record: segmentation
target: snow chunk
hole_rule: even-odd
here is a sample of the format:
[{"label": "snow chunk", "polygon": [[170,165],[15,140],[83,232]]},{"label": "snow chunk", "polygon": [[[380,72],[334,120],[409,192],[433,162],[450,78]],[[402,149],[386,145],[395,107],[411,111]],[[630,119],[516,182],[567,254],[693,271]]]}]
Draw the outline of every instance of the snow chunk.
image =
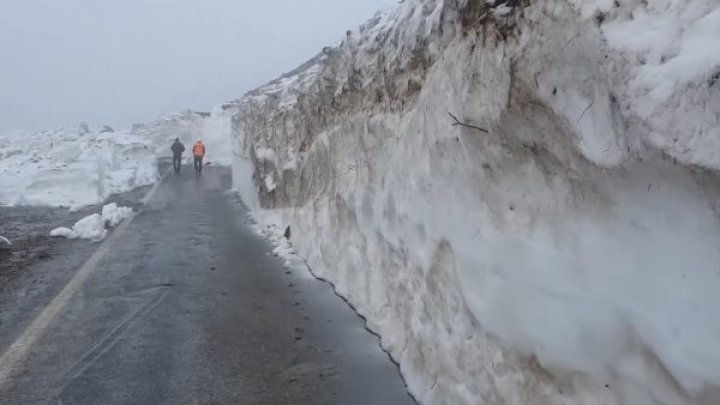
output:
[{"label": "snow chunk", "polygon": [[114,203],[103,206],[102,214],[92,214],[76,222],[71,229],[63,227],[57,228],[50,232],[50,236],[55,237],[64,237],[70,239],[87,239],[93,241],[102,241],[107,235],[107,227],[115,227],[125,219],[130,218],[133,214],[133,209],[126,207],[119,207]]},{"label": "snow chunk", "polygon": [[102,210],[102,217],[105,224],[111,227],[116,227],[122,220],[129,218],[133,214],[133,210],[128,207],[118,207],[116,203],[110,203],[112,204],[105,205]]},{"label": "snow chunk", "polygon": [[74,231],[70,229],[65,227],[60,227],[51,231],[50,234],[51,237],[65,237],[70,239],[74,239],[75,237],[73,232]]},{"label": "snow chunk", "polygon": [[276,190],[275,189],[277,185],[274,180],[273,176],[269,175],[265,177],[264,182],[267,192],[272,192],[270,191]]},{"label": "snow chunk", "polygon": [[101,241],[106,237],[107,233],[103,219],[100,214],[93,214],[76,222],[72,229],[64,228],[57,228],[51,231],[50,236],[57,237],[65,237],[69,239],[88,239],[92,241]]},{"label": "snow chunk", "polygon": [[265,160],[273,162],[277,161],[276,160],[276,156],[274,150],[273,150],[269,148],[257,148],[255,151],[258,160]]}]

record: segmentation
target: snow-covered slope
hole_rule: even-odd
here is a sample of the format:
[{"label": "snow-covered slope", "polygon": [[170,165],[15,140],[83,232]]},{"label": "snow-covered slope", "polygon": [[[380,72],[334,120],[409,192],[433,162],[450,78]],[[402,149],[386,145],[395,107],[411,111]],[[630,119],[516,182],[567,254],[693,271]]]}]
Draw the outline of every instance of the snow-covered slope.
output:
[{"label": "snow-covered slope", "polygon": [[717,1],[689,0],[628,1],[592,0],[487,2],[475,0],[405,0],[395,11],[378,16],[295,71],[235,102],[233,120],[235,185],[260,218],[291,227],[292,242],[318,275],[331,280],[382,337],[383,345],[400,364],[412,393],[424,404],[720,404],[720,324],[717,320],[720,307],[720,177],[720,6]]}]

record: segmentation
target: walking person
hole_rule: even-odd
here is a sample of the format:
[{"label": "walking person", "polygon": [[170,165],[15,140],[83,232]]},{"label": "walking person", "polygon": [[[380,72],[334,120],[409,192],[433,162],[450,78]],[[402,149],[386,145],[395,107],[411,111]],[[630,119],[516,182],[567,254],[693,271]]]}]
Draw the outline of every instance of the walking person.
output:
[{"label": "walking person", "polygon": [[185,150],[184,146],[177,137],[171,147],[173,154],[173,165],[175,173],[180,173],[181,167],[182,158],[182,154]]},{"label": "walking person", "polygon": [[195,171],[197,175],[201,175],[202,173],[203,158],[204,158],[206,151],[205,145],[199,139],[194,146],[193,149],[194,163]]}]

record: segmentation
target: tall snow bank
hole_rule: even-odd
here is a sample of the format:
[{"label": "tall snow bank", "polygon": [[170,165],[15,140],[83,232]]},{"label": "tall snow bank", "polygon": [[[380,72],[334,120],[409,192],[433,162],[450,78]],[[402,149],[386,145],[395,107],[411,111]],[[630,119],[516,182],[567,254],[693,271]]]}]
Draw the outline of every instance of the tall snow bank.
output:
[{"label": "tall snow bank", "polygon": [[232,160],[231,141],[231,124],[232,114],[228,106],[220,106],[211,113],[184,111],[165,115],[149,123],[135,124],[131,129],[113,133],[105,128],[98,133],[92,132],[87,124],[81,124],[78,128],[64,129],[31,134],[0,134],[0,205],[63,206],[79,207],[103,202],[110,195],[153,183],[158,180],[157,159],[171,156],[170,147],[175,138],[181,138],[188,150],[185,155],[189,160],[191,147],[199,138],[205,142],[207,151],[206,162],[230,166]]},{"label": "tall snow bank", "polygon": [[100,203],[110,195],[153,183],[158,177],[156,159],[146,139],[127,132],[109,133],[93,133],[78,129],[70,129],[28,134],[12,134],[0,135],[0,205],[21,205],[74,206]]},{"label": "tall snow bank", "polygon": [[112,203],[104,206],[101,213],[101,217],[105,225],[112,227],[114,227],[124,220],[132,216],[133,212],[132,208],[126,207],[118,207],[117,203]]},{"label": "tall snow bank", "polygon": [[260,219],[292,230],[292,245],[321,277],[331,280],[382,337],[383,345],[400,364],[411,391],[425,404],[720,404],[720,323],[716,322],[720,299],[720,199],[719,156],[720,66],[716,50],[718,7],[717,2],[668,0],[655,2],[567,1],[491,2],[465,0],[405,0],[395,11],[378,16],[295,71],[241,98],[233,121],[235,186]]}]

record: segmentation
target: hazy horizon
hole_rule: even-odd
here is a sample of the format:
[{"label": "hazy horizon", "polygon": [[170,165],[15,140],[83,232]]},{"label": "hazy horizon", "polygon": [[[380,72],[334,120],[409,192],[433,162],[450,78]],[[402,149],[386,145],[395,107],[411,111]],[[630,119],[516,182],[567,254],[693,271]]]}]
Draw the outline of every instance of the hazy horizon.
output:
[{"label": "hazy horizon", "polygon": [[119,2],[111,0],[22,0],[5,5],[0,17],[0,57],[7,63],[0,64],[0,132],[36,131],[87,122],[94,128],[108,123],[116,129],[151,120],[159,115],[183,109],[208,110],[214,105],[238,98],[244,93],[298,66],[327,46],[338,44],[347,29],[353,29],[382,9],[394,4],[397,0],[313,0],[301,3],[289,0],[269,0],[262,2],[245,0],[130,0]]}]

